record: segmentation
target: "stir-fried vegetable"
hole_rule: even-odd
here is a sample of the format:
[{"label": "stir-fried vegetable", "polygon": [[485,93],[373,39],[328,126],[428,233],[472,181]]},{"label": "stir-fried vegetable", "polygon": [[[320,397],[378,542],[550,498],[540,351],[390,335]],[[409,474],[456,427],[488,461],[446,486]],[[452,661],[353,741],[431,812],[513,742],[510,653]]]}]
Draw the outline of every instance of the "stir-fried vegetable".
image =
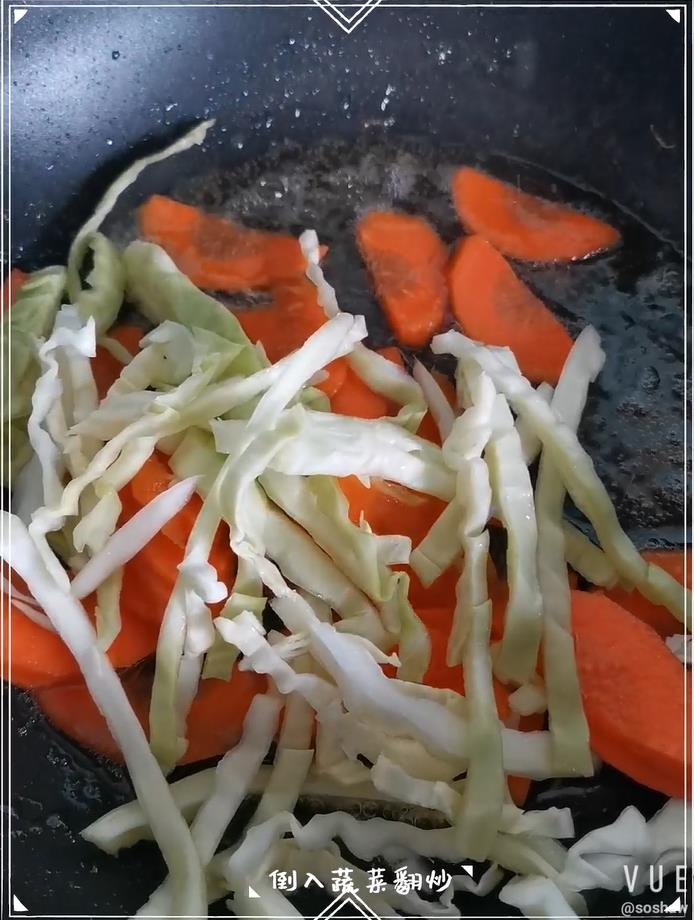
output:
[{"label": "stir-fried vegetable", "polygon": [[[611,227],[522,195],[469,169],[456,175],[453,193],[463,221],[482,236],[464,239],[449,269],[453,314],[478,343],[453,330],[435,338],[431,349],[457,358],[455,385],[395,350],[367,348],[365,320],[342,312],[320,264],[326,253],[312,229],[295,238],[247,229],[156,195],[139,212],[144,237],[120,252],[98,229],[120,195],[147,165],[204,140],[207,121],[161,153],[137,162],[113,185],[73,243],[67,267],[30,274],[3,319],[4,351],[13,369],[5,379],[4,436],[26,433],[12,445],[15,494],[18,516],[2,512],[0,556],[15,572],[3,581],[4,675],[32,691],[50,722],[81,744],[126,764],[138,799],[87,827],[83,836],[110,853],[152,837],[161,850],[169,873],[138,916],[205,916],[206,904],[233,891],[235,911],[251,915],[301,916],[267,880],[271,869],[298,868],[325,879],[338,870],[366,878],[352,861],[381,857],[393,871],[428,860],[491,862],[478,880],[456,875],[434,906],[412,892],[368,896],[374,910],[458,917],[453,892],[488,893],[512,871],[498,897],[527,914],[551,917],[584,913],[583,889],[622,886],[615,859],[675,866],[682,855],[673,832],[689,797],[682,725],[689,674],[646,620],[670,636],[689,617],[682,557],[639,554],[624,532],[576,432],[589,388],[605,359],[595,330],[585,329],[573,345],[554,317],[516,279],[498,251],[530,259],[579,258],[617,242]],[[444,321],[446,250],[431,226],[414,216],[372,212],[360,220],[357,238],[391,325],[405,345],[423,345]],[[676,798],[648,824],[634,809],[566,849],[575,832],[570,810],[522,811],[531,780],[591,774],[595,754],[637,780]],[[302,823],[291,813],[302,794],[316,790],[339,799],[366,797],[417,810],[429,828],[381,818],[359,821],[340,809]],[[238,316],[196,285],[214,290],[268,289],[272,304]],[[227,827],[251,791],[262,796],[240,840],[217,853]],[[587,515],[600,545],[592,543],[562,517],[565,494]],[[155,328],[113,330],[124,295]],[[176,766],[222,755],[216,767],[167,785],[164,776]],[[572,590],[568,566],[608,594]],[[505,541],[505,569],[489,548],[500,535]],[[153,657],[155,670],[130,666]],[[528,469],[540,454],[536,484]],[[678,637],[686,663],[689,636]]]}]

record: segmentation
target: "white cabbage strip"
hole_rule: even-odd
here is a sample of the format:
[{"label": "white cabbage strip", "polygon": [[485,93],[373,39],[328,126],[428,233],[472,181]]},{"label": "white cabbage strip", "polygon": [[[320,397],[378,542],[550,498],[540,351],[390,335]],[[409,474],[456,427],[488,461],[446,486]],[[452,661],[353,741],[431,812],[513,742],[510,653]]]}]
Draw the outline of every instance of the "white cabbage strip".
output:
[{"label": "white cabbage strip", "polygon": [[2,511],[2,558],[15,569],[48,616],[56,630],[76,659],[93,699],[106,719],[110,729],[123,754],[135,790],[170,872],[173,892],[167,906],[173,914],[203,915],[206,908],[205,884],[198,855],[185,822],[175,805],[165,780],[149,748],[146,737],[112,666],[97,645],[95,633],[82,606],[52,577],[24,525],[12,516]]},{"label": "white cabbage strip", "polygon": [[466,779],[462,798],[456,808],[455,824],[461,849],[471,858],[483,859],[488,856],[496,836],[502,809],[505,786],[501,734],[493,688],[489,638],[491,626],[491,603],[488,596],[487,573],[489,538],[487,524],[490,516],[492,496],[488,471],[482,454],[493,436],[491,426],[495,402],[494,388],[487,376],[470,367],[465,379],[471,404],[454,423],[443,449],[448,465],[457,472],[456,501],[460,515],[458,541],[463,549],[463,569],[456,588],[456,607],[447,650],[448,666],[463,665],[468,709],[470,746]]},{"label": "white cabbage strip", "polygon": [[[571,596],[565,557],[564,531],[562,526],[565,489],[558,469],[548,453],[543,452],[540,459],[535,495],[538,527],[538,569],[544,614],[543,661],[554,760],[559,771],[574,770],[579,775],[591,775],[593,768],[589,740],[589,731],[582,704],[571,629]],[[552,400],[552,409],[560,420],[573,431],[577,431],[587,398],[589,387],[602,369],[605,359],[598,335],[592,327],[586,327],[579,335],[564,366]]]},{"label": "white cabbage strip", "polygon": [[664,606],[681,622],[689,618],[689,593],[665,571],[643,559],[620,526],[614,507],[605,488],[596,473],[591,459],[581,446],[575,433],[558,419],[552,410],[523,377],[515,373],[490,350],[455,332],[449,332],[434,338],[431,345],[435,353],[449,353],[458,357],[472,358],[491,376],[498,390],[506,396],[515,411],[527,420],[556,466],[573,501],[591,522],[602,547],[623,581],[634,586],[648,599]]},{"label": "white cabbage strip", "polygon": [[[397,422],[411,431],[417,430],[428,408],[420,386],[409,374],[376,352],[359,344],[348,357],[348,363],[355,374],[375,392],[383,395],[402,407],[397,416]],[[329,318],[341,313],[334,288],[326,280],[320,264],[320,249],[317,233],[313,230],[306,230],[300,237],[299,242],[307,262],[306,277],[317,287],[318,301]]]},{"label": "white cabbage strip", "polygon": [[[282,702],[278,696],[258,694],[253,700],[246,715],[243,734],[238,744],[221,759],[215,770],[213,786],[208,797],[200,806],[190,828],[190,832],[204,869],[212,859],[226,829],[242,803],[276,733]],[[152,895],[145,906],[138,912],[138,916],[163,916],[170,899],[171,880],[167,878]]]},{"label": "white cabbage strip", "polygon": [[81,599],[89,595],[118,568],[124,565],[138,553],[189,501],[195,491],[198,480],[192,477],[173,485],[142,508],[109,538],[100,552],[91,558],[75,577],[72,582],[71,589],[74,596]]}]

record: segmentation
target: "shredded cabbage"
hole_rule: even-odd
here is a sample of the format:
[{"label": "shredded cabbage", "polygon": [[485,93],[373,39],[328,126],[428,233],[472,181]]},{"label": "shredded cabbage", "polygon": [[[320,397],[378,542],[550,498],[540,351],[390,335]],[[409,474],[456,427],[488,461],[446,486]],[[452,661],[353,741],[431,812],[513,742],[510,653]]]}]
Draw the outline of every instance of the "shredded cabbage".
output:
[{"label": "shredded cabbage", "polygon": [[408,562],[411,542],[406,537],[384,538],[352,523],[348,514],[348,504],[338,484],[330,477],[291,477],[268,470],[261,476],[260,483],[269,498],[308,533],[360,590],[375,603],[381,603],[392,594],[393,586],[389,565]]},{"label": "shredded cabbage", "polygon": [[455,420],[455,413],[438,383],[431,373],[416,359],[413,365],[413,377],[419,383],[430,412],[436,424],[442,441],[446,439],[450,433]]},{"label": "shredded cabbage", "polygon": [[619,578],[616,569],[602,550],[597,546],[576,527],[567,521],[562,521],[562,528],[566,560],[573,569],[590,583],[599,587],[612,588],[618,584]]},{"label": "shredded cabbage", "polygon": [[523,878],[517,877],[510,880],[499,892],[499,899],[503,903],[516,908],[526,917],[539,918],[546,918],[553,920],[560,918],[567,920],[574,917],[578,919],[578,915],[569,904],[560,889],[553,880],[533,875]]},{"label": "shredded cabbage", "polygon": [[59,635],[76,659],[92,697],[107,721],[109,728],[122,752],[135,790],[172,878],[172,898],[167,906],[173,914],[204,915],[206,908],[205,883],[199,859],[188,829],[172,798],[163,776],[150,752],[146,737],[111,664],[97,645],[95,633],[83,608],[51,575],[24,525],[15,517],[3,511],[0,520],[0,555],[25,581],[31,593],[50,619]]},{"label": "shredded cabbage", "polygon": [[401,767],[381,754],[369,773],[376,789],[383,793],[387,793],[405,802],[441,812],[451,823],[455,822],[455,817],[461,806],[461,796],[448,784],[439,780],[431,781],[418,778],[410,775]]},{"label": "shredded cabbage", "polygon": [[108,539],[100,553],[92,557],[89,561],[73,579],[71,589],[74,597],[83,598],[89,595],[117,569],[123,566],[131,559],[188,503],[194,492],[198,481],[197,477],[190,477],[169,487],[141,509]]},{"label": "shredded cabbage", "polygon": [[18,475],[32,455],[26,428],[27,419],[31,411],[33,391],[40,371],[37,352],[37,340],[48,337],[52,329],[65,286],[66,273],[63,267],[53,266],[31,274],[15,297],[11,308],[3,318],[1,335],[2,343],[3,441],[6,459],[3,472],[5,486],[13,485]]},{"label": "shredded cabbage", "polygon": [[528,683],[518,687],[514,692],[510,694],[508,702],[511,710],[521,716],[528,716],[533,714],[545,712],[547,708],[547,702],[545,688],[538,683]]},{"label": "shredded cabbage", "polygon": [[202,144],[209,129],[216,121],[212,119],[198,124],[174,142],[161,151],[141,158],[136,161],[109,186],[93,213],[77,234],[71,246],[68,260],[67,285],[72,301],[76,303],[82,291],[79,275],[80,267],[94,234],[112,210],[121,194],[134,183],[144,169],[197,145]]},{"label": "shredded cabbage", "polygon": [[[588,725],[583,710],[571,629],[571,596],[565,557],[564,534],[562,524],[565,489],[559,471],[549,454],[544,451],[540,459],[535,498],[538,530],[538,570],[544,615],[543,662],[554,760],[561,771],[574,769],[578,775],[589,775],[593,772]],[[552,409],[560,420],[574,432],[578,429],[590,386],[604,365],[605,357],[597,334],[591,326],[584,328],[575,342],[564,366],[552,400]]]},{"label": "shredded cabbage", "polygon": [[541,440],[544,448],[555,464],[573,501],[590,521],[605,552],[617,570],[622,580],[633,585],[648,599],[664,606],[681,622],[689,622],[689,592],[665,571],[643,559],[620,526],[614,507],[605,488],[596,473],[592,461],[580,444],[574,432],[557,418],[552,409],[534,391],[527,380],[514,373],[491,351],[455,331],[434,337],[431,348],[436,352],[471,357],[492,377],[497,388],[506,396],[516,412],[525,418]]},{"label": "shredded cabbage", "polygon": [[489,466],[494,504],[507,532],[507,573],[509,588],[509,597],[504,624],[504,632],[494,670],[501,679],[522,683],[531,678],[535,671],[543,625],[542,599],[538,582],[537,550],[538,538],[532,486],[523,455],[521,443],[505,398],[499,395],[495,407],[496,429],[487,448],[486,457]]},{"label": "shredded cabbage", "polygon": [[662,867],[664,876],[675,870],[677,866],[685,863],[691,852],[691,840],[688,841],[688,851],[684,849],[683,828],[686,820],[691,822],[691,805],[678,800],[671,800],[647,822],[635,807],[629,805],[612,824],[591,831],[571,846],[568,852],[565,866],[558,879],[565,890],[580,891],[597,888],[618,892],[630,882],[635,895],[641,893],[647,884],[650,867]]},{"label": "shredded cabbage", "polygon": [[397,672],[398,679],[420,684],[429,668],[431,656],[431,641],[428,631],[419,618],[408,598],[409,590],[409,576],[404,573],[399,573],[392,576],[393,584],[392,596],[382,606],[382,616],[387,628],[398,636],[398,648],[400,663]]},{"label": "shredded cabbage", "polygon": [[74,306],[83,320],[92,317],[95,322],[97,335],[100,336],[108,330],[116,320],[123,301],[125,282],[125,273],[119,252],[110,240],[101,233],[96,232],[84,238],[84,250],[91,249],[93,254],[93,268],[85,279],[88,287],[77,292],[74,289],[74,276],[70,291]]},{"label": "shredded cabbage", "polygon": [[[527,466],[531,466],[540,454],[541,446],[541,442],[533,430],[523,418],[516,419],[516,428],[521,443],[521,447],[525,461]],[[544,401],[551,405],[554,389],[550,384],[543,382],[537,386],[536,391],[537,395],[542,397]]]},{"label": "shredded cabbage", "polygon": [[[190,834],[197,850],[203,869],[210,863],[227,827],[245,798],[253,778],[267,753],[277,730],[280,712],[283,704],[278,696],[257,694],[253,699],[244,720],[243,734],[238,744],[221,759],[215,770],[214,784],[209,796],[201,805],[190,827]],[[167,878],[139,912],[137,916],[161,916],[170,900],[170,883]]]},{"label": "shredded cabbage", "polygon": [[424,586],[428,587],[435,582],[440,575],[456,562],[462,551],[459,538],[460,508],[456,501],[451,501],[438,518],[420,543],[411,553],[410,564]]},{"label": "shredded cabbage", "polygon": [[[417,431],[427,410],[427,405],[418,382],[403,370],[376,352],[359,344],[347,358],[352,371],[375,392],[381,394],[402,407],[399,411],[396,420],[399,424],[413,432]],[[306,276],[316,287],[319,302],[328,317],[335,317],[341,313],[334,288],[326,280],[320,264],[320,246],[315,230],[305,230],[298,239],[307,263]]]}]

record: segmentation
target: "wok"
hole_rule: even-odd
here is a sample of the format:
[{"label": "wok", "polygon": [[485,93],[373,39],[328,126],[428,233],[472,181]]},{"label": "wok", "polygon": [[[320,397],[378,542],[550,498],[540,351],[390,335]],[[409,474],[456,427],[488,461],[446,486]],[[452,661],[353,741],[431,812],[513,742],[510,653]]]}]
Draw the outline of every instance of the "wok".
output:
[{"label": "wok", "polygon": [[[620,225],[626,241],[622,251],[596,263],[524,275],[570,324],[595,323],[605,339],[608,364],[589,406],[583,435],[638,545],[681,545],[683,535],[683,144],[683,29],[663,9],[456,8],[451,4],[409,9],[381,5],[349,36],[317,8],[307,3],[284,7],[219,8],[212,5],[26,7],[29,13],[13,25],[7,75],[11,86],[11,262],[27,269],[64,259],[72,236],[111,179],[137,155],[155,149],[196,119],[213,116],[219,120],[205,147],[151,169],[129,194],[110,226],[125,238],[130,232],[127,212],[149,193],[180,188],[189,198],[216,207],[250,204],[244,219],[294,230],[313,224],[331,245],[332,275],[347,286],[349,309],[366,312],[379,345],[385,337],[349,240],[349,221],[368,195],[429,212],[448,241],[457,235],[456,221],[441,189],[439,165],[482,159],[500,175],[606,215]],[[50,730],[25,694],[13,693],[6,737],[12,787],[6,771],[4,828],[7,860],[5,906],[15,894],[33,915],[128,915],[142,903],[163,875],[163,864],[151,846],[141,844],[114,861],[80,840],[78,829],[131,795],[125,776]],[[537,784],[534,804],[572,804],[579,833],[614,819],[628,803],[651,815],[663,799],[606,768],[588,782]],[[393,162],[404,155],[416,173],[409,189],[392,188],[385,179]],[[598,893],[590,900],[594,914],[616,913],[625,895]],[[487,916],[505,912],[495,898],[463,902],[465,914]],[[287,198],[283,209],[271,195],[250,194],[276,182]],[[307,916],[321,911],[324,901],[304,902]],[[375,170],[368,182],[360,171],[369,155]],[[300,175],[305,195],[300,203],[295,192]],[[220,170],[204,184],[194,177]]]}]

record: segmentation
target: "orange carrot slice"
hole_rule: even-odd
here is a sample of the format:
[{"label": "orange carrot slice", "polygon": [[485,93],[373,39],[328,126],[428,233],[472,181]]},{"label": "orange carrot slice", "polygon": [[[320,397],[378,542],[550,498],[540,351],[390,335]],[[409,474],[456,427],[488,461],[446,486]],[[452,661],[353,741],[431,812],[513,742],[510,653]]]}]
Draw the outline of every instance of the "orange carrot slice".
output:
[{"label": "orange carrot slice", "polygon": [[154,195],[139,210],[140,232],[143,238],[162,246],[180,269],[200,288],[233,293],[249,289],[267,289],[277,283],[302,276],[305,268],[305,260],[297,240],[288,235],[252,230],[162,196]]},{"label": "orange carrot slice", "polygon": [[448,616],[452,617],[456,602],[456,588],[460,573],[459,567],[453,565],[428,587],[424,587],[415,572],[407,566],[395,566],[394,568],[407,572],[410,576],[409,601],[418,609],[419,607],[446,608],[451,612]]},{"label": "orange carrot slice", "polygon": [[403,370],[405,369],[405,364],[402,353],[398,347],[394,346],[386,346],[375,350],[380,354],[380,355]]},{"label": "orange carrot slice", "polygon": [[[123,590],[121,596],[121,630],[108,650],[107,655],[113,666],[117,669],[130,667],[152,655],[156,648],[158,637],[158,629],[161,618],[156,622],[151,622],[148,617],[150,603],[147,592],[141,591],[137,592],[129,588],[129,574],[126,567],[123,580]],[[92,595],[84,601],[85,608],[93,619],[95,615],[96,597]]]},{"label": "orange carrot slice", "polygon": [[[431,655],[430,664],[423,680],[424,685],[441,689],[449,689],[464,695],[465,691],[464,672],[462,666],[447,667],[446,655],[451,622],[451,609],[447,608],[418,608],[417,613],[429,633],[431,641]],[[494,691],[499,717],[503,722],[509,715],[508,691],[502,683],[495,678],[493,678]]]},{"label": "orange carrot slice", "polygon": [[[146,595],[151,602],[147,619],[159,623],[177,575],[177,568],[183,558],[189,535],[202,507],[201,499],[195,494],[186,506],[162,528],[160,532],[127,564],[126,570],[137,584],[146,585]],[[128,519],[162,492],[171,486],[175,478],[163,454],[155,451],[119,495],[123,506],[120,523]],[[229,528],[223,524],[218,528],[208,561],[216,568],[220,580],[228,586],[232,585],[236,570],[236,558],[229,546]]]},{"label": "orange carrot slice", "polygon": [[3,305],[2,303],[3,314],[9,310],[24,285],[30,276],[18,268],[13,268],[7,278],[6,276],[3,286]]},{"label": "orange carrot slice", "polygon": [[[132,500],[136,509],[142,508],[170,487],[176,479],[164,455],[155,450],[124,489]],[[188,537],[202,506],[200,498],[195,493],[186,506],[159,531],[180,548],[185,548]]]},{"label": "orange carrot slice", "polygon": [[[3,662],[4,672],[14,685],[27,689],[73,680],[79,676],[79,669],[72,655],[58,635],[33,622],[19,610],[13,608],[5,596]],[[153,654],[157,644],[158,628],[147,620],[146,614],[150,603],[147,591],[128,591],[129,574],[126,570],[121,601],[121,630],[106,654],[115,668],[129,667]],[[95,613],[95,596],[91,595],[82,603],[93,622]],[[10,630],[11,634],[11,666],[10,661]]]},{"label": "orange carrot slice", "polygon": [[398,341],[405,346],[416,348],[424,346],[439,329],[443,321],[447,295],[443,270],[447,257],[446,248],[432,227],[422,218],[398,213],[373,211],[364,216],[357,225],[357,241],[363,258],[369,270],[379,302]]},{"label": "orange carrot slice", "polygon": [[[93,700],[84,682],[79,679],[72,683],[56,685],[37,689],[33,695],[38,706],[50,724],[60,732],[87,750],[104,756],[115,762],[122,763],[123,758],[106,722]],[[143,729],[147,726],[148,712],[148,678],[139,672],[123,675],[122,682],[130,703]]]},{"label": "orange carrot slice", "polygon": [[444,509],[446,504],[439,499],[414,492],[402,486],[384,481],[372,479],[370,487],[365,487],[357,477],[347,477],[337,480],[349,503],[349,515],[351,520],[357,524],[362,514],[375,534],[402,534],[411,538],[413,545],[418,544]]},{"label": "orange carrot slice", "polygon": [[[252,672],[243,672],[236,670],[230,682],[211,679],[202,682],[191,708],[188,721],[189,743],[185,754],[179,763],[183,765],[218,756],[234,745],[241,735],[243,720],[255,694],[264,691],[266,686],[265,678]],[[42,688],[35,693],[36,701],[46,717],[54,727],[87,749],[122,764],[122,756],[103,717],[94,703],[84,682],[78,681],[71,684]],[[124,676],[122,680],[129,700],[143,728],[147,733],[151,679],[149,675],[135,671]]]},{"label": "orange carrot slice", "polygon": [[558,320],[515,274],[509,264],[493,246],[480,236],[470,236],[462,239],[452,259],[448,273],[452,311],[464,332],[472,338],[488,345],[509,347],[513,352],[524,375],[533,381],[546,381],[556,384],[572,344],[570,336]]},{"label": "orange carrot slice", "polygon": [[[274,286],[272,290],[272,306],[239,311],[235,314],[245,333],[252,342],[262,344],[268,359],[274,363],[302,346],[308,338],[326,322],[326,316],[318,301],[316,288],[303,277]],[[326,367],[327,379],[317,384],[329,397],[334,395],[344,383],[348,366],[344,359],[338,359]]]},{"label": "orange carrot slice", "polygon": [[[104,398],[109,388],[119,376],[123,368],[122,363],[103,347],[97,344],[96,355],[91,361],[92,372],[96,383],[98,395],[100,400]],[[118,341],[133,355],[139,351],[139,343],[146,333],[141,327],[129,325],[123,325],[110,330],[108,335]]]},{"label": "orange carrot slice", "polygon": [[685,680],[692,681],[690,676],[654,630],[609,599],[597,593],[573,591],[572,596],[572,622],[579,679],[586,718],[589,726],[591,747],[602,759],[639,783],[675,798],[682,798],[685,792],[684,698]]},{"label": "orange carrot slice", "polygon": [[[398,406],[384,396],[374,391],[347,366],[342,385],[331,395],[331,411],[337,414],[342,414],[364,419],[374,419],[397,414]],[[404,370],[404,360],[399,349],[392,346],[377,349],[378,353]]]},{"label": "orange carrot slice", "polygon": [[[650,626],[664,638],[682,632],[683,627],[666,608],[652,603],[645,598],[637,591],[628,591],[619,586],[603,592],[612,600]],[[685,572],[685,560],[683,552],[666,550],[643,551],[642,556],[647,562],[657,565],[666,571],[681,584],[691,589],[691,555],[689,567]]]},{"label": "orange carrot slice", "polygon": [[[49,685],[62,681],[73,679],[79,675],[79,669],[72,655],[57,634],[45,629],[31,620],[19,610],[12,607],[5,595],[3,618],[3,671],[6,680],[11,681],[13,685],[25,689]],[[10,632],[11,634],[11,659],[10,656]]]},{"label": "orange carrot slice", "polygon": [[511,258],[536,262],[571,261],[584,259],[612,248],[620,242],[620,233],[604,222],[556,203],[530,195],[474,169],[466,167],[457,171],[453,179],[453,200],[461,222],[468,231],[481,236],[503,253]]},{"label": "orange carrot slice", "polygon": [[196,697],[192,705],[188,721],[189,744],[181,763],[191,763],[217,756],[224,753],[237,742],[241,734],[243,720],[254,696],[266,690],[266,678],[253,672],[235,669],[230,681],[211,679],[202,680]]},{"label": "orange carrot slice", "polygon": [[397,410],[397,406],[385,397],[373,391],[348,367],[346,371],[343,383],[331,397],[331,411],[337,414],[349,415],[360,419],[376,419],[394,414]]}]

